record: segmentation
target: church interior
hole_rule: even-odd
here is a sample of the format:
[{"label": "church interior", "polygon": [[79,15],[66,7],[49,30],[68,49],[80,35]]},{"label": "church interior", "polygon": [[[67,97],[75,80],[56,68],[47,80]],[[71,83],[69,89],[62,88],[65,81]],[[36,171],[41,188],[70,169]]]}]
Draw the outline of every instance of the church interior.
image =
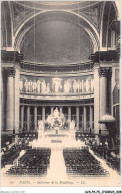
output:
[{"label": "church interior", "polygon": [[[23,1],[2,1],[1,4],[1,175],[8,178],[7,184],[11,186],[9,182],[11,176],[17,185],[19,180],[24,180],[27,176],[31,181],[31,185],[36,185],[33,178],[35,176],[39,183],[45,180],[42,184],[45,185],[52,180],[60,180],[62,186],[85,186],[89,185],[106,186],[120,186],[120,80],[119,76],[120,70],[120,6],[118,1]],[[81,184],[80,180],[87,176],[87,183]],[[1,179],[2,185],[6,185],[5,181]],[[96,177],[99,177],[99,181],[96,181]],[[115,182],[111,181],[114,176]],[[62,181],[66,179],[66,183]],[[77,180],[75,183],[71,181]]]}]

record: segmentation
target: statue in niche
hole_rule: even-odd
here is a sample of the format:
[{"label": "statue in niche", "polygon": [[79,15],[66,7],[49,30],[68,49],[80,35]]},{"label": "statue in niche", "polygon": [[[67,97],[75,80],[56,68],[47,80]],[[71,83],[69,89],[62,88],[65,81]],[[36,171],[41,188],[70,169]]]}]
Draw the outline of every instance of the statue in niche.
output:
[{"label": "statue in niche", "polygon": [[44,129],[44,125],[42,120],[38,120],[38,127],[39,131],[43,131]]},{"label": "statue in niche", "polygon": [[30,81],[27,80],[27,92],[30,92]]},{"label": "statue in niche", "polygon": [[27,78],[24,85],[25,87],[25,91],[28,92],[28,83]]},{"label": "statue in niche", "polygon": [[34,92],[34,81],[32,81],[32,92]]},{"label": "statue in niche", "polygon": [[50,86],[48,82],[47,85],[46,89],[47,93],[50,93]]},{"label": "statue in niche", "polygon": [[70,130],[75,130],[75,121],[73,119],[70,123]]},{"label": "statue in niche", "polygon": [[66,81],[64,81],[64,92],[67,92],[67,88]]},{"label": "statue in niche", "polygon": [[79,92],[82,92],[82,80],[79,80]]},{"label": "statue in niche", "polygon": [[91,90],[93,93],[94,89],[94,79],[91,79]]},{"label": "statue in niche", "polygon": [[39,79],[37,82],[37,92],[40,93],[40,89],[41,83]]},{"label": "statue in niche", "polygon": [[45,93],[46,89],[46,85],[45,80],[42,80],[41,85],[42,93]]},{"label": "statue in niche", "polygon": [[70,80],[65,80],[64,83],[64,92],[67,93],[71,92],[71,84]]},{"label": "statue in niche", "polygon": [[20,80],[20,91],[23,91],[24,85],[22,78]]},{"label": "statue in niche", "polygon": [[68,93],[71,92],[71,82],[72,81],[68,80],[67,81]]},{"label": "statue in niche", "polygon": [[27,92],[31,91],[30,90],[30,85],[28,80],[27,79],[26,86]]},{"label": "statue in niche", "polygon": [[37,81],[35,79],[35,84],[34,82],[35,88],[35,93],[37,93]]},{"label": "statue in niche", "polygon": [[73,83],[73,88],[75,94],[78,90],[78,84],[76,80],[74,80]]},{"label": "statue in niche", "polygon": [[29,83],[30,87],[30,92],[33,92],[33,83],[31,79],[30,81],[30,85]]},{"label": "statue in niche", "polygon": [[84,92],[84,80],[82,80],[82,92]]},{"label": "statue in niche", "polygon": [[60,114],[57,107],[56,108],[54,111],[53,115],[55,118],[59,118]]},{"label": "statue in niche", "polygon": [[62,88],[61,81],[63,80],[60,78],[53,78],[52,80],[53,84],[54,92],[58,93],[58,91],[59,93]]},{"label": "statue in niche", "polygon": [[80,91],[80,80],[78,80],[77,85],[77,89],[79,93]]},{"label": "statue in niche", "polygon": [[33,91],[35,94],[36,90],[36,80],[34,80],[33,83]]},{"label": "statue in niche", "polygon": [[84,92],[86,92],[86,81],[84,79]]},{"label": "statue in niche", "polygon": [[90,88],[89,79],[86,79],[86,92],[89,92]]}]

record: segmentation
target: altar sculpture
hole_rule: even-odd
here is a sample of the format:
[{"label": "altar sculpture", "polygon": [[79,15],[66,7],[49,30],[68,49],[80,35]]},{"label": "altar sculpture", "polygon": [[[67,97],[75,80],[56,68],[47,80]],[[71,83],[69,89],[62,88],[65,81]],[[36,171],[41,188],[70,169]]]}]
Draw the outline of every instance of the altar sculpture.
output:
[{"label": "altar sculpture", "polygon": [[50,125],[52,129],[58,129],[62,127],[65,121],[65,119],[64,114],[59,112],[58,109],[59,108],[56,108],[53,113],[54,114],[50,114],[47,119],[46,122]]},{"label": "altar sculpture", "polygon": [[75,130],[75,121],[73,119],[70,123],[70,130]]},{"label": "altar sculpture", "polygon": [[44,124],[42,120],[38,120],[38,127],[39,131],[43,131],[44,129]]}]

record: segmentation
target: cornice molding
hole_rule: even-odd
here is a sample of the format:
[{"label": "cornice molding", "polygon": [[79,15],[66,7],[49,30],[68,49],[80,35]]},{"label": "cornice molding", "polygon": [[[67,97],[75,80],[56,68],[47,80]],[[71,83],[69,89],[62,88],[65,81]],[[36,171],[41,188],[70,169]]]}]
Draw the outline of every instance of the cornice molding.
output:
[{"label": "cornice molding", "polygon": [[32,64],[21,62],[20,64],[21,70],[29,71],[38,72],[51,72],[55,73],[62,72],[77,72],[81,71],[90,70],[93,68],[93,63],[91,63],[77,64],[71,65],[73,64],[69,65],[71,64],[65,65],[50,65],[52,64],[46,65]]},{"label": "cornice molding", "polygon": [[18,63],[23,59],[23,55],[18,53],[17,51],[8,51],[2,50],[1,53],[1,61],[2,63],[9,62],[13,62]]},{"label": "cornice molding", "polygon": [[90,55],[89,59],[94,63],[98,63],[102,61],[109,62],[115,62],[119,61],[119,57],[117,51],[115,50],[111,50],[107,51],[98,51],[93,54]]}]

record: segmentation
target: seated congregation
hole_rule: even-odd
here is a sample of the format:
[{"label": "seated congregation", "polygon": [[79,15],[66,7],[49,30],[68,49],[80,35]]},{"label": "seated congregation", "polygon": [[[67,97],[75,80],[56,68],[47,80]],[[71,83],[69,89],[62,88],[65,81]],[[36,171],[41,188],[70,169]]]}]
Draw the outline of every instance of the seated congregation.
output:
[{"label": "seated congregation", "polygon": [[16,166],[12,166],[7,172],[7,174],[16,175],[34,175],[38,176],[43,175],[47,173],[47,168],[49,167],[49,163],[51,151],[50,149],[29,149],[31,150],[27,150],[27,151],[18,161],[18,165]]}]

